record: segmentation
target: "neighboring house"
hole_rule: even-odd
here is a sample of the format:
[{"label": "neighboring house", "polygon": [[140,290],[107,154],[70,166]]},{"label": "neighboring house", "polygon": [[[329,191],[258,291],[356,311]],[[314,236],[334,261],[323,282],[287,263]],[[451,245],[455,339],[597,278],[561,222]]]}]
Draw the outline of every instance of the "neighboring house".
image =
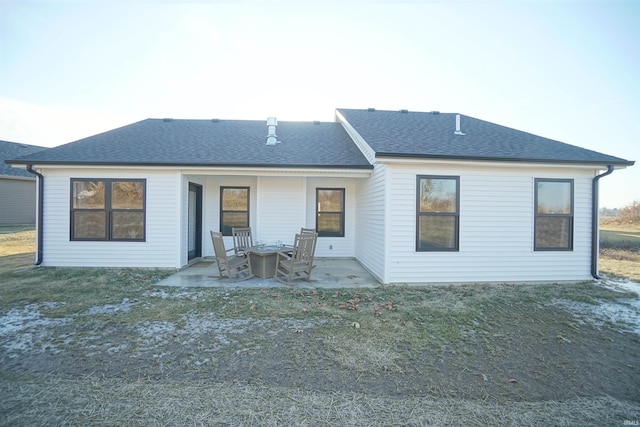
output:
[{"label": "neighboring house", "polygon": [[634,162],[558,142],[463,115],[438,113],[337,109],[335,122],[301,122],[149,119],[65,145],[12,160],[11,164],[30,165],[41,174],[40,185],[44,181],[38,263],[50,266],[113,266],[181,268],[199,257],[213,255],[208,230],[220,230],[229,235],[231,226],[250,225],[258,242],[291,241],[301,227],[317,228],[319,235],[316,256],[355,258],[382,283],[433,282],[578,281],[597,277],[597,184],[600,177]]},{"label": "neighboring house", "polygon": [[5,159],[12,159],[46,149],[43,147],[5,141],[0,141],[0,226],[9,225],[31,225],[35,224],[36,209],[35,175],[22,168],[13,168],[5,163]]}]

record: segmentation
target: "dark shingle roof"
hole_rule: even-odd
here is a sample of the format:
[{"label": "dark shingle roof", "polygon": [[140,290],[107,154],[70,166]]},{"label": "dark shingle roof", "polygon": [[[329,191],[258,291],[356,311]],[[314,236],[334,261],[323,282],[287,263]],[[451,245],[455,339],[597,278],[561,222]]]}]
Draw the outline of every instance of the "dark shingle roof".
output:
[{"label": "dark shingle roof", "polygon": [[456,135],[456,114],[397,111],[338,109],[339,113],[346,119],[376,152],[376,157],[404,157],[512,161],[524,161],[554,163],[562,163],[632,165],[634,162],[600,153],[467,116],[460,114],[461,130],[465,135]]},{"label": "dark shingle roof", "polygon": [[267,128],[266,121],[232,120],[183,120],[147,119],[132,124],[15,160],[14,163],[63,164],[110,164],[210,166],[320,167],[351,168],[372,168],[368,162],[339,123],[327,122],[278,122],[276,133],[281,143],[273,146],[266,146]]},{"label": "dark shingle roof", "polygon": [[24,169],[14,168],[4,162],[6,160],[13,159],[46,149],[43,147],[25,144],[0,140],[0,175],[8,176],[36,178],[33,174]]}]

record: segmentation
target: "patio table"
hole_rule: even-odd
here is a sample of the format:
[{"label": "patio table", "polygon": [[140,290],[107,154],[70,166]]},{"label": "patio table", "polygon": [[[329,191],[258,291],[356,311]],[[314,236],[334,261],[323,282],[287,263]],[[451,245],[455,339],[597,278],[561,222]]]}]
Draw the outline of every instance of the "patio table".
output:
[{"label": "patio table", "polygon": [[292,246],[282,245],[258,245],[250,248],[246,251],[249,253],[252,272],[253,274],[262,278],[271,278],[275,276],[277,256],[277,252],[284,252],[292,250]]}]

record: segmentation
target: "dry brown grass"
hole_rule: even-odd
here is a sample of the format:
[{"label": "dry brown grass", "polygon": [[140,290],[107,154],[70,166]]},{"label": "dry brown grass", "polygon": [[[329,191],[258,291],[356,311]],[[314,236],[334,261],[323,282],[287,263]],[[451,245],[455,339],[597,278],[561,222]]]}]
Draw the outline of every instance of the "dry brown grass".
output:
[{"label": "dry brown grass", "polygon": [[599,267],[601,272],[606,275],[629,278],[633,280],[640,281],[640,224],[622,223],[618,221],[609,221],[601,224],[600,229],[600,256]]},{"label": "dry brown grass", "polygon": [[202,381],[163,381],[104,379],[90,377],[74,379],[51,375],[46,377],[26,377],[0,382],[0,413],[8,414],[2,425],[79,425],[106,426],[120,425],[135,426],[202,426],[223,425],[246,426],[310,426],[325,425],[354,426],[412,426],[427,425],[442,426],[459,425],[472,426],[505,425],[532,426],[606,425],[621,424],[621,420],[637,421],[640,416],[640,407],[609,398],[575,398],[563,401],[492,403],[454,399],[436,399],[419,396],[401,399],[352,393],[307,391],[295,388],[270,387]]},{"label": "dry brown grass", "polygon": [[32,229],[25,229],[22,227],[0,227],[0,257],[22,254],[33,254],[35,250],[35,231]]},{"label": "dry brown grass", "polygon": [[640,262],[627,259],[611,258],[604,254],[600,259],[599,265],[601,273],[610,276],[626,278],[636,281],[640,281]]}]

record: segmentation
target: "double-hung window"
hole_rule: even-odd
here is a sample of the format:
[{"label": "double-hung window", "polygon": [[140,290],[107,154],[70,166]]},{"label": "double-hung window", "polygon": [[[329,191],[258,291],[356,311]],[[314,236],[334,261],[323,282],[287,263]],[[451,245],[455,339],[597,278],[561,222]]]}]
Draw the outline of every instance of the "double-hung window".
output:
[{"label": "double-hung window", "polygon": [[84,240],[145,241],[145,223],[146,207],[145,203],[146,180],[142,179],[71,179],[71,193],[70,236],[71,240]]},{"label": "double-hung window", "polygon": [[574,214],[573,193],[573,179],[535,179],[535,240],[534,247],[535,251],[558,250],[573,250],[573,218]]},{"label": "double-hung window", "polygon": [[417,186],[416,251],[459,251],[459,217],[460,205],[459,176],[443,176],[417,175]]},{"label": "double-hung window", "polygon": [[316,228],[319,237],[345,237],[345,188],[316,188]]},{"label": "double-hung window", "polygon": [[223,235],[228,236],[232,236],[232,227],[249,227],[249,187],[221,187],[220,220],[220,229]]}]

